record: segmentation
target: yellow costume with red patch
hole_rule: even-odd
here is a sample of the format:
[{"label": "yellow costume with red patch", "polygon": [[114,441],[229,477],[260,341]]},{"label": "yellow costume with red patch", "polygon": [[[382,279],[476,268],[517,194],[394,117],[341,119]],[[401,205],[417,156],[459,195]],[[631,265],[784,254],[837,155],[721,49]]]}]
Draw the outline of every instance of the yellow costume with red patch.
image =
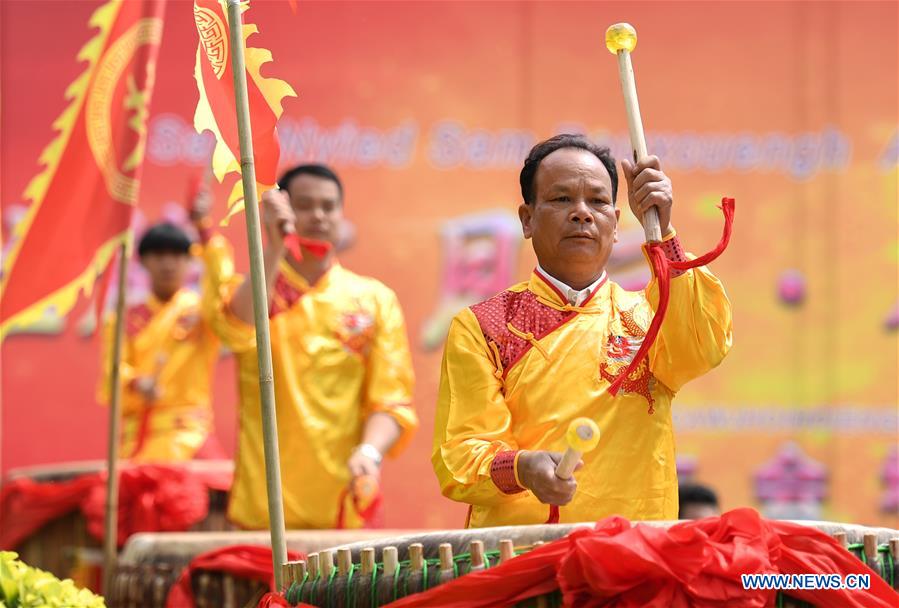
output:
[{"label": "yellow costume with red patch", "polygon": [[[205,265],[203,297],[187,289],[181,289],[166,303],[151,295],[146,302],[131,307],[126,310],[122,359],[120,369],[122,388],[122,426],[120,455],[135,462],[174,462],[194,459],[204,447],[214,446],[206,455],[212,457],[223,455],[214,439],[207,444],[213,433],[213,412],[211,402],[211,384],[219,351],[219,340],[211,330],[203,311],[210,306],[204,300],[212,293],[210,287],[219,283],[214,274],[225,267],[219,256],[222,236],[202,248]],[[105,371],[98,386],[98,401],[108,405],[114,316],[105,323],[103,358]],[[151,403],[137,390],[136,383],[140,377],[155,378],[160,397]]]},{"label": "yellow costume with red patch", "polygon": [[[401,429],[401,436],[388,455],[397,455],[407,443],[419,423],[412,407],[413,373],[404,320],[396,295],[379,281],[354,274],[335,263],[315,285],[310,285],[287,262],[282,260],[270,307],[270,329],[286,526],[293,528],[361,527],[363,520],[346,491],[351,481],[347,463],[354,447],[361,442],[364,423],[371,414],[382,411],[392,416]],[[257,356],[254,327],[239,320],[228,310],[228,303],[241,278],[233,277],[221,284],[221,307],[215,329],[237,356],[240,398],[240,427],[235,479],[228,511],[231,520],[247,528],[268,527]]]},{"label": "yellow costume with red patch", "polygon": [[603,434],[597,449],[582,456],[586,466],[577,474],[578,488],[571,503],[560,508],[561,522],[594,521],[614,513],[636,520],[677,519],[678,508],[675,445],[671,414],[672,398],[685,383],[717,366],[731,345],[731,309],[722,285],[705,266],[671,278],[669,311],[646,359],[624,380],[617,398],[608,393],[609,385],[626,369],[642,343],[659,298],[656,278],[641,292],[628,292],[609,280],[603,281],[580,306],[574,306],[537,270],[530,279],[457,314],[451,326],[444,353],[436,417],[432,462],[445,496],[470,504],[469,527],[544,523],[549,509],[521,486],[517,474],[517,453],[521,450],[566,451],[565,433],[570,421],[583,415],[597,422]]}]

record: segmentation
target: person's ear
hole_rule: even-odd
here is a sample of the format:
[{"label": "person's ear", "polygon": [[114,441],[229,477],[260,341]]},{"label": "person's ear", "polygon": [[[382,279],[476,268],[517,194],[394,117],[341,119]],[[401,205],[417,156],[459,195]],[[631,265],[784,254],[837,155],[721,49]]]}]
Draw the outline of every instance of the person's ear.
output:
[{"label": "person's ear", "polygon": [[532,205],[522,203],[517,210],[522,227],[523,235],[525,239],[530,239],[532,235],[531,221],[532,219]]},{"label": "person's ear", "polygon": [[613,242],[616,243],[618,242],[618,227],[620,220],[620,209],[616,205],[615,211],[615,215],[616,219],[615,226],[613,232]]}]

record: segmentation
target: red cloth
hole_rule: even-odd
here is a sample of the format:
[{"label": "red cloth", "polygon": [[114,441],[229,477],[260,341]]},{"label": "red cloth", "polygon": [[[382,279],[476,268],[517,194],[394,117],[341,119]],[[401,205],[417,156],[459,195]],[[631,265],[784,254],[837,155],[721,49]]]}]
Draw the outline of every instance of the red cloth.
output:
[{"label": "red cloth", "polygon": [[[207,517],[209,503],[208,488],[203,481],[184,469],[152,465],[143,465],[138,467],[123,469],[120,476],[117,528],[117,543],[121,547],[130,535],[140,532],[184,531]],[[99,540],[103,540],[106,493],[105,473],[87,495],[81,507],[86,518],[88,531]]]},{"label": "red cloth", "polygon": [[289,604],[283,596],[274,592],[269,592],[262,597],[258,603],[257,608],[270,608],[282,606],[292,608],[314,608],[314,606],[305,603],[301,603],[294,605]]},{"label": "red cloth", "polygon": [[[172,465],[139,465],[123,467],[121,474],[120,485],[118,538],[120,546],[133,533],[143,531],[182,531],[205,518],[208,512],[208,489],[225,491],[230,487],[233,475],[229,472],[198,472]],[[16,479],[4,485],[0,494],[0,548],[13,549],[48,522],[58,518],[80,506],[88,522],[88,530],[102,540],[105,503],[105,474],[93,473],[62,482],[41,483],[25,478]]]},{"label": "red cloth", "polygon": [[447,584],[388,604],[390,608],[428,607],[461,608],[504,606],[561,588],[565,607],[726,608],[760,608],[773,604],[775,591],[743,590],[741,573],[801,574],[870,574],[870,590],[836,590],[790,591],[788,595],[823,608],[886,608],[898,605],[899,596],[883,579],[822,531],[797,524],[762,519],[753,509],[737,509],[719,517],[681,523],[666,529],[632,524],[620,517],[611,517],[601,521],[592,529],[581,529],[494,568],[467,575]]},{"label": "red cloth", "polygon": [[[652,321],[639,349],[629,365],[616,379],[610,386],[608,390],[612,395],[616,395],[621,385],[640,365],[656,338],[666,314],[670,292],[670,268],[684,271],[706,265],[718,257],[726,248],[729,242],[732,231],[735,203],[733,198],[723,198],[721,208],[725,217],[725,223],[721,239],[714,249],[694,260],[681,262],[668,260],[664,249],[660,243],[649,243],[647,250],[654,274],[659,284],[659,301]],[[653,413],[652,404],[648,412]]]},{"label": "red cloth", "polygon": [[76,509],[82,501],[85,495],[97,482],[97,475],[88,475],[63,482],[49,483],[39,483],[27,478],[18,478],[4,485],[0,494],[0,549],[12,550],[48,522],[59,518]]},{"label": "red cloth", "polygon": [[299,236],[295,233],[284,234],[283,241],[286,248],[297,261],[303,261],[303,256],[301,246],[309,250],[316,258],[323,258],[331,249],[331,243]]},{"label": "red cloth", "polygon": [[[257,605],[257,608],[270,608],[280,606],[292,608],[290,603],[280,594],[273,592],[268,592],[262,597]],[[300,604],[300,606],[304,606],[307,604]]]},{"label": "red cloth", "polygon": [[[196,556],[182,572],[178,580],[169,592],[166,603],[166,608],[193,608],[195,604],[191,584],[192,573],[201,570],[208,570],[230,574],[237,577],[262,582],[274,587],[272,552],[269,547],[245,545],[236,545],[218,549]],[[294,561],[305,558],[304,554],[288,551],[288,559]],[[267,606],[288,605],[269,598]]]}]

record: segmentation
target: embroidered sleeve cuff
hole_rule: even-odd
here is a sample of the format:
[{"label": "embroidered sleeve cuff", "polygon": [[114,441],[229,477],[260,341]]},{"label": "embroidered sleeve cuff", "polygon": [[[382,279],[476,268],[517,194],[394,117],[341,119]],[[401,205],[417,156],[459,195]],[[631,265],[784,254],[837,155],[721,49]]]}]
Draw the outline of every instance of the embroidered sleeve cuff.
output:
[{"label": "embroidered sleeve cuff", "polygon": [[491,477],[494,483],[500,491],[506,494],[514,494],[524,491],[517,481],[517,476],[516,467],[519,451],[501,451],[495,456],[491,467]]},{"label": "embroidered sleeve cuff", "polygon": [[[680,262],[687,261],[686,255],[679,239],[673,231],[671,235],[661,242],[660,246],[666,257],[670,261]],[[671,268],[670,274],[673,279],[685,273],[685,271]]]}]

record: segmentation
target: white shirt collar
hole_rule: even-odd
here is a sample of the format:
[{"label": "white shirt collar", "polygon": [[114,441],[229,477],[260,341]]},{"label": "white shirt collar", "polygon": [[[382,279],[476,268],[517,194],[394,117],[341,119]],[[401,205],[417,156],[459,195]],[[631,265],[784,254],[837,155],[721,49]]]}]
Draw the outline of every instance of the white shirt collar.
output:
[{"label": "white shirt collar", "polygon": [[590,297],[593,292],[606,278],[606,274],[605,269],[602,273],[599,278],[587,287],[581,290],[576,290],[551,275],[538,264],[537,269],[542,276],[563,295],[567,298],[569,304],[575,306],[579,306]]}]

